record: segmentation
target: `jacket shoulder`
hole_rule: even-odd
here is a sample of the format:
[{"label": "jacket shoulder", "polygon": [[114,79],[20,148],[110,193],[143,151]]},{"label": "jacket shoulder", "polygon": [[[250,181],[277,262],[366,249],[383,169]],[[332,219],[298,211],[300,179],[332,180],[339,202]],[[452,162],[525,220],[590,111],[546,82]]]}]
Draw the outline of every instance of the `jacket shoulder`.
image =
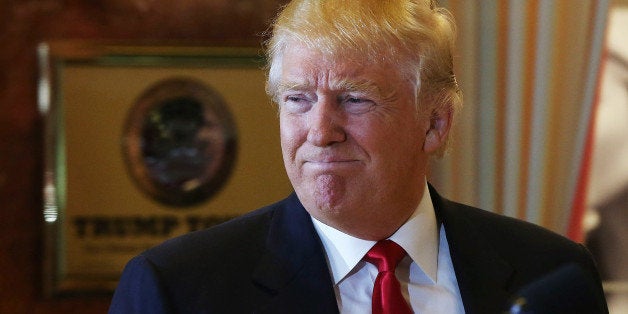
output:
[{"label": "jacket shoulder", "polygon": [[517,256],[524,252],[531,254],[544,254],[544,256],[553,256],[563,253],[573,252],[571,254],[579,255],[583,254],[583,246],[553,231],[535,224],[518,219],[491,212],[478,208],[442,199],[445,208],[442,214],[450,224],[459,225],[467,225],[470,229],[463,232],[475,232],[493,245],[496,249],[506,254],[510,252]]},{"label": "jacket shoulder", "polygon": [[197,263],[201,261],[211,262],[215,259],[223,260],[233,254],[243,255],[244,251],[253,255],[255,250],[261,248],[271,221],[276,211],[285,207],[284,201],[260,208],[236,218],[209,228],[188,233],[168,240],[142,253],[145,258],[161,267],[175,267],[179,265],[188,265],[188,263]]}]

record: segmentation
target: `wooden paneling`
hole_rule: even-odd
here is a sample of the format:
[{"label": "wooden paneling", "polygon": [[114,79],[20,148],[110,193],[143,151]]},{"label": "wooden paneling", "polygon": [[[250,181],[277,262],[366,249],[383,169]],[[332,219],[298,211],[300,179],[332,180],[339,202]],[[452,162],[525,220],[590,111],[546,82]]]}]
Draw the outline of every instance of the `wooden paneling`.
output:
[{"label": "wooden paneling", "polygon": [[221,46],[228,45],[259,46],[269,22],[283,1],[279,0],[117,0],[103,1],[77,0],[0,0],[0,313],[106,313],[110,297],[76,297],[61,299],[43,299],[41,292],[42,200],[41,196],[42,158],[42,120],[37,110],[37,79],[36,44],[49,39],[71,39],[122,40],[132,42],[195,41]]}]

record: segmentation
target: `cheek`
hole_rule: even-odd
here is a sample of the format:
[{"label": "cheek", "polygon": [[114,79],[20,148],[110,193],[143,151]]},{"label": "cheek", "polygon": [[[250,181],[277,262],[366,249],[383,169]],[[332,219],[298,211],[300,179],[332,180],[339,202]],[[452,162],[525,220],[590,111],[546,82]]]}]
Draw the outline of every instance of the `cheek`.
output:
[{"label": "cheek", "polygon": [[294,156],[295,152],[298,147],[300,142],[303,137],[303,129],[299,125],[297,120],[288,118],[281,116],[280,119],[280,139],[282,151],[285,159],[289,156]]},{"label": "cheek", "polygon": [[396,134],[395,130],[401,126],[398,125],[390,124],[385,121],[381,121],[376,119],[367,119],[359,121],[354,121],[346,132],[350,133],[358,144],[368,150],[386,150],[388,146],[395,146],[397,142],[397,138],[392,135]]},{"label": "cheek", "polygon": [[424,136],[423,132],[416,124],[403,122],[400,118],[397,123],[390,124],[384,123],[364,125],[355,128],[353,134],[356,142],[374,158],[378,158],[383,159],[382,162],[393,161],[399,159],[412,158],[416,158],[416,155],[420,153]]}]

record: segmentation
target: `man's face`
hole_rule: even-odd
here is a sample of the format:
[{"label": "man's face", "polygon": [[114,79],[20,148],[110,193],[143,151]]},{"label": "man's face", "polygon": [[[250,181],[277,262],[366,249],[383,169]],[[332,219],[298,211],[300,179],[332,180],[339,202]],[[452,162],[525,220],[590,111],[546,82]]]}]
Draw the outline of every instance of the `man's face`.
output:
[{"label": "man's face", "polygon": [[278,92],[282,152],[287,173],[300,200],[311,215],[323,222],[344,232],[363,238],[380,237],[385,226],[396,225],[395,230],[408,218],[418,204],[423,190],[425,166],[428,154],[423,147],[430,124],[429,115],[418,114],[415,104],[415,83],[402,77],[393,65],[331,60],[297,45],[288,48],[283,57]]}]

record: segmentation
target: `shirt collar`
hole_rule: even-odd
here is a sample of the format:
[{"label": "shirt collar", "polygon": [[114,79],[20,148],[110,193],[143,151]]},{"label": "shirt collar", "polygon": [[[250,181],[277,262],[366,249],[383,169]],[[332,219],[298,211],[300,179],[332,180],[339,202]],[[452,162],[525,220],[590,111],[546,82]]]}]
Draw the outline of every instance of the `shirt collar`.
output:
[{"label": "shirt collar", "polygon": [[[404,248],[412,260],[432,281],[436,282],[438,252],[438,231],[434,208],[426,183],[423,194],[419,204],[409,219],[389,238]],[[376,242],[357,238],[342,232],[319,221],[312,217],[315,228],[320,237],[326,252],[328,261],[335,284],[337,284],[351,272],[364,256]]]}]

